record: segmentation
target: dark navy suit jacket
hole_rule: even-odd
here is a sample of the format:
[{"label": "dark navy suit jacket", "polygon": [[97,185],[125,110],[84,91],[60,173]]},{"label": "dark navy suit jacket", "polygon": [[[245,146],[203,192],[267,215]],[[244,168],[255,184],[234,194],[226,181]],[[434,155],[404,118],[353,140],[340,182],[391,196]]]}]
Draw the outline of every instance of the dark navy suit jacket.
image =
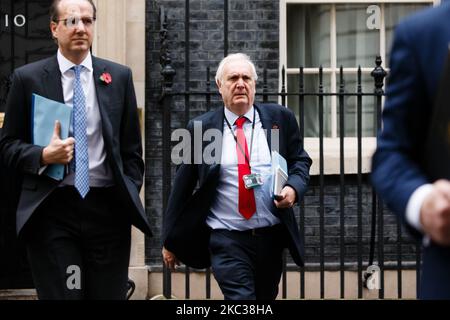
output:
[{"label": "dark navy suit jacket", "polygon": [[[181,164],[177,171],[163,223],[163,243],[166,249],[174,253],[178,259],[187,265],[196,268],[205,268],[210,266],[209,243],[210,230],[206,224],[206,219],[213,199],[214,199],[220,172],[220,164],[203,164]],[[289,175],[287,184],[295,189],[298,201],[300,201],[306,191],[309,180],[309,169],[312,161],[302,147],[299,129],[295,116],[289,109],[275,104],[254,104],[261,119],[263,129],[267,129],[267,141],[271,150],[271,128],[279,128],[279,152],[287,160]],[[286,244],[295,262],[299,265],[303,265],[303,246],[294,214],[293,209],[277,209],[277,216],[286,230]],[[202,125],[202,132],[211,129],[217,129],[223,132],[224,120],[224,112],[223,107],[200,116],[189,123],[188,128],[193,138],[193,121],[200,121]],[[211,142],[204,142],[202,150]]]},{"label": "dark navy suit jacket", "polygon": [[[144,164],[142,158],[142,146],[134,88],[130,69],[109,61],[92,57],[95,87],[100,111],[102,130],[107,156],[106,160],[111,167],[116,185],[123,208],[124,214],[128,215],[131,222],[146,234],[151,235],[151,231],[142,205],[139,196],[139,191],[143,183]],[[39,206],[58,186],[58,182],[38,173],[40,166],[40,161],[43,148],[32,144],[31,119],[31,98],[33,93],[64,103],[61,75],[56,55],[49,58],[23,66],[15,71],[12,78],[12,85],[7,99],[5,121],[0,140],[0,156],[8,167],[18,170],[23,176],[22,189],[17,211],[16,220],[17,233],[20,234],[27,222]],[[103,72],[111,73],[112,82],[107,85],[98,80]]]},{"label": "dark navy suit jacket", "polygon": [[[425,144],[437,90],[448,54],[450,39],[450,3],[446,2],[440,6],[422,11],[406,19],[396,29],[390,59],[391,72],[387,80],[386,101],[383,112],[383,129],[378,138],[377,149],[373,157],[372,182],[379,194],[391,210],[401,218],[413,235],[420,239],[421,235],[406,223],[405,218],[407,203],[413,192],[421,185],[431,182],[424,172],[426,157]],[[419,295],[424,298],[450,298],[450,248],[443,248],[432,244],[424,249],[421,287]]]}]

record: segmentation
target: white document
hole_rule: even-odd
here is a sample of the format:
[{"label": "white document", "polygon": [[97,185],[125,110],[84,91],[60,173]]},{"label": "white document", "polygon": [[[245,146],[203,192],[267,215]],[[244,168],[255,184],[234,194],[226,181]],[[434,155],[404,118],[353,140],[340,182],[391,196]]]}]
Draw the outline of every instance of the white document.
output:
[{"label": "white document", "polygon": [[272,197],[274,198],[280,194],[286,183],[288,179],[288,174],[287,163],[285,159],[276,151],[272,151],[272,179],[273,183],[272,192]]}]

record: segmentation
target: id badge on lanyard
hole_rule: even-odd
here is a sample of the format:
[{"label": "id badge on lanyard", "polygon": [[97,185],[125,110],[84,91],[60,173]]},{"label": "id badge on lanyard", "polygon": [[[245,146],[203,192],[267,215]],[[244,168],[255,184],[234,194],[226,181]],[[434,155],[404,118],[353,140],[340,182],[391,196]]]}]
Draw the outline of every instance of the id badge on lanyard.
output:
[{"label": "id badge on lanyard", "polygon": [[261,174],[253,173],[255,174],[251,174],[245,175],[243,176],[244,184],[246,189],[253,189],[255,188],[263,185],[263,182]]}]

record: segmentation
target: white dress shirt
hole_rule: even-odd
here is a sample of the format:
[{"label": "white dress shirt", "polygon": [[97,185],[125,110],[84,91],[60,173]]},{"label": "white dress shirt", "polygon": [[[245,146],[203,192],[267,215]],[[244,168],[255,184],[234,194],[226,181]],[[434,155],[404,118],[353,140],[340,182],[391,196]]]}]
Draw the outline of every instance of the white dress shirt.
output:
[{"label": "white dress shirt", "polygon": [[[89,178],[91,187],[106,187],[114,184],[113,176],[110,168],[106,161],[106,153],[104,141],[102,133],[102,128],[101,117],[96,92],[93,73],[92,58],[90,52],[81,64],[83,66],[80,77],[84,94],[86,98],[87,126],[88,149],[89,159]],[[73,108],[73,92],[75,77],[75,73],[71,68],[76,65],[65,58],[58,49],[57,58],[61,74],[61,79],[65,104]],[[71,173],[62,181],[61,186],[68,185],[74,185],[74,173]],[[71,123],[70,130],[70,136],[73,136],[73,129]]]},{"label": "white dress shirt", "polygon": [[[218,186],[216,192],[216,196],[210,209],[210,213],[207,218],[206,222],[211,229],[244,230],[270,226],[280,223],[279,219],[273,214],[277,209],[270,195],[270,189],[272,184],[271,171],[271,156],[266,136],[262,126],[258,112],[254,112],[254,106],[244,115],[248,120],[244,123],[243,127],[247,142],[248,150],[250,157],[251,172],[261,174],[263,181],[263,185],[255,188],[254,191],[256,206],[256,212],[248,221],[238,212],[238,171],[236,146],[236,142],[233,135],[236,129],[235,121],[239,116],[233,113],[225,106],[225,115],[233,129],[232,133],[224,119],[220,175]],[[255,121],[253,144],[252,150],[250,151],[252,128],[253,121]]]}]

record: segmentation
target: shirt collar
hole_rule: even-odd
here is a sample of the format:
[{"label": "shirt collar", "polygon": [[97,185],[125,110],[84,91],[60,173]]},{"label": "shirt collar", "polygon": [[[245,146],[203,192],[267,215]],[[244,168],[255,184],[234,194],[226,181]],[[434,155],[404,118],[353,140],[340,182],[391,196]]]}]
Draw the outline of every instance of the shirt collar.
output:
[{"label": "shirt collar", "polygon": [[[76,65],[65,57],[63,55],[59,49],[57,53],[57,58],[61,74],[63,74],[72,68],[72,67]],[[92,63],[92,57],[90,52],[89,52],[85,59],[84,59],[80,65],[81,65],[87,69],[91,72],[93,70]]]},{"label": "shirt collar", "polygon": [[[234,125],[236,120],[240,117],[231,111],[230,111],[228,107],[225,107],[224,110],[225,116],[228,121],[231,125]],[[248,120],[251,122],[253,122],[254,112],[254,106],[252,106],[247,113],[243,115]]]}]

